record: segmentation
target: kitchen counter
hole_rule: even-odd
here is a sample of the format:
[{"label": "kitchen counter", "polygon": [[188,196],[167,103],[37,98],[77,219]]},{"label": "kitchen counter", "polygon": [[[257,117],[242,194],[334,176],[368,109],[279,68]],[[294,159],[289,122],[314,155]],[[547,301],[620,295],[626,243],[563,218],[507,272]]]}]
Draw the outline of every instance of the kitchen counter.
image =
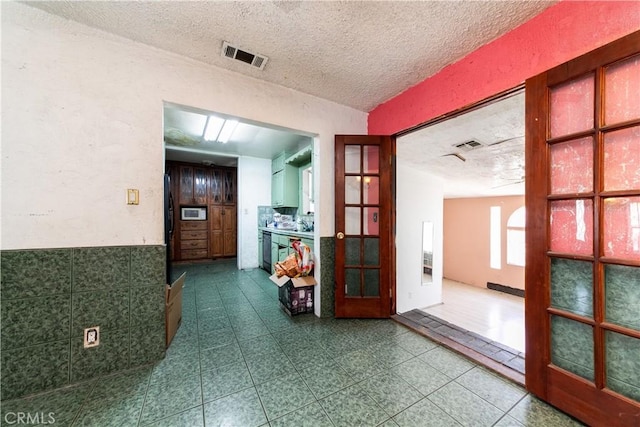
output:
[{"label": "kitchen counter", "polygon": [[259,227],[259,231],[265,231],[270,232],[276,234],[286,235],[303,238],[314,239],[314,232],[299,232],[296,230],[290,230],[277,228],[267,227]]}]

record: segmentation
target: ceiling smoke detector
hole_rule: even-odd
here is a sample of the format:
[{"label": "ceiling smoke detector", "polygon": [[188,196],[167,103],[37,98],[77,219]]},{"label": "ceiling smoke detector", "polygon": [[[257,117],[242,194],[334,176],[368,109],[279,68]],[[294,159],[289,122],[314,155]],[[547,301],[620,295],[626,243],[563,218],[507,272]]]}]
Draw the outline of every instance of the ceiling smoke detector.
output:
[{"label": "ceiling smoke detector", "polygon": [[261,70],[263,70],[268,60],[269,59],[265,56],[252,53],[234,46],[225,41],[224,40],[222,47],[221,56],[231,59],[243,62]]},{"label": "ceiling smoke detector", "polygon": [[467,152],[472,150],[477,149],[483,146],[483,144],[479,142],[474,140],[469,141],[457,144],[454,144],[453,147],[460,151]]}]

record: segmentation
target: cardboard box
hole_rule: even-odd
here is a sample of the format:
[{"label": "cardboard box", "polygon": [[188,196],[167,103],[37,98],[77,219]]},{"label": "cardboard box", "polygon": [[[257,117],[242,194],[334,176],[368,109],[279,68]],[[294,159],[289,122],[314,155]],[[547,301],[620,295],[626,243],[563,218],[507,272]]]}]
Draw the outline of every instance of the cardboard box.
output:
[{"label": "cardboard box", "polygon": [[179,278],[170,285],[166,284],[165,295],[165,314],[166,336],[166,346],[169,346],[179,327],[181,321],[182,307],[182,291],[187,273],[183,273]]},{"label": "cardboard box", "polygon": [[314,287],[317,283],[313,276],[308,276],[292,278],[285,276],[278,278],[276,274],[270,276],[270,280],[276,284],[279,288],[279,299],[281,308],[288,314],[292,316],[305,313],[314,313],[314,297],[313,299]]}]

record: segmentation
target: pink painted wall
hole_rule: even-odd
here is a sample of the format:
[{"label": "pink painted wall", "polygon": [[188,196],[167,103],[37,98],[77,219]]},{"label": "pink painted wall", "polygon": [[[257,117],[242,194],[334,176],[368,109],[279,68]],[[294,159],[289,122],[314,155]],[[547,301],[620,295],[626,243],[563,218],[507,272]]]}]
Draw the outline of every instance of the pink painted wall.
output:
[{"label": "pink painted wall", "polygon": [[[444,199],[443,242],[443,274],[445,278],[458,281],[480,287],[486,287],[487,281],[524,290],[524,268],[506,264],[506,238],[507,222],[511,214],[517,209],[524,206],[524,196],[509,196],[503,197]],[[502,266],[500,270],[490,268],[490,210],[491,206],[501,206],[501,213],[502,257],[501,262]]]},{"label": "pink painted wall", "polygon": [[528,78],[640,29],[640,1],[571,1],[565,0],[549,8],[526,23],[475,51],[420,83],[370,111],[368,119],[368,133],[386,135],[396,133],[434,118],[482,100],[523,83]]}]

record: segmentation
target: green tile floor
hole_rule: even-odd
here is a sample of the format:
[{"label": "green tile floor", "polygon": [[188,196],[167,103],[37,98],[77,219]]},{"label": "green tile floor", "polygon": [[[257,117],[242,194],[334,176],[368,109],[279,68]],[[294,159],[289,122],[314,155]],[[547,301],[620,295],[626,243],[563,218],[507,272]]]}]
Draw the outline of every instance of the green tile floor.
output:
[{"label": "green tile floor", "polygon": [[30,414],[57,426],[233,426],[346,426],[573,426],[579,423],[528,394],[524,389],[493,374],[462,357],[390,320],[347,320],[321,319],[309,314],[290,318],[278,307],[276,287],[263,270],[237,271],[234,259],[209,263],[175,267],[175,275],[187,270],[187,279],[184,291],[182,324],[164,359],[156,364],[87,381],[50,392],[1,403],[2,425],[15,425],[19,413]]}]

